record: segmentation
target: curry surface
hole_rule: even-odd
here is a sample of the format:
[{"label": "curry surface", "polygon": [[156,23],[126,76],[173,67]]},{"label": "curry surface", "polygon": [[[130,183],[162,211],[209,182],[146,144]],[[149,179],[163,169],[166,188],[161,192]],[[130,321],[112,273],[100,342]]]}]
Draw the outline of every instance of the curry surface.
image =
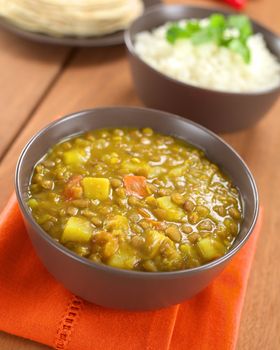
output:
[{"label": "curry surface", "polygon": [[186,269],[202,265],[220,257],[228,251],[239,231],[242,215],[241,203],[238,191],[216,165],[210,162],[205,156],[204,152],[176,138],[156,133],[151,128],[137,129],[102,129],[69,138],[54,146],[35,167],[30,184],[28,205],[35,220],[48,234],[74,252],[93,261],[119,268],[146,271],[169,271]]}]

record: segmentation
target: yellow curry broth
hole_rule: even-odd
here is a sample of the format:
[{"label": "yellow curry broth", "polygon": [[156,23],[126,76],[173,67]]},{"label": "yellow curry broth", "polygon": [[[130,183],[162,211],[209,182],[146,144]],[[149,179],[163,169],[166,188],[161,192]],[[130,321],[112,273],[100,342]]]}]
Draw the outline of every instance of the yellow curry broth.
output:
[{"label": "yellow curry broth", "polygon": [[204,152],[176,138],[155,133],[151,128],[137,129],[120,128],[96,130],[85,134],[72,137],[54,146],[36,166],[30,183],[28,204],[34,218],[48,234],[76,253],[93,261],[120,268],[147,271],[169,271],[196,267],[224,255],[230,247],[239,231],[242,215],[240,198],[237,190],[219,168],[205,157]]}]

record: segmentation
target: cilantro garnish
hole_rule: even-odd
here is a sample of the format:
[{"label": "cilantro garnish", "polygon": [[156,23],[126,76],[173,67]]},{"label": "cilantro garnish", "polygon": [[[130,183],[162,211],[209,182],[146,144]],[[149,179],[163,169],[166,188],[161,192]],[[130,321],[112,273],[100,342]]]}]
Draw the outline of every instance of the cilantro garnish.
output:
[{"label": "cilantro garnish", "polygon": [[[246,15],[233,15],[226,17],[220,14],[212,14],[209,18],[205,26],[198,20],[190,20],[183,26],[177,23],[170,24],[166,34],[166,38],[172,45],[179,39],[190,39],[195,46],[209,42],[214,42],[219,46],[223,46],[239,54],[247,64],[251,60],[250,50],[247,43],[248,39],[253,33],[252,26],[250,21]],[[236,35],[230,35],[233,31]]]}]

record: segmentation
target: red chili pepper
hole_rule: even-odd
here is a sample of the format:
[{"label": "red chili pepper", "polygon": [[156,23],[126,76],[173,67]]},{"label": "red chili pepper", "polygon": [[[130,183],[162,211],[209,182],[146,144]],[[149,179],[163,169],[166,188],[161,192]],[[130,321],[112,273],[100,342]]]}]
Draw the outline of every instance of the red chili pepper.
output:
[{"label": "red chili pepper", "polygon": [[246,0],[224,0],[226,3],[230,5],[236,9],[240,10],[245,6]]}]

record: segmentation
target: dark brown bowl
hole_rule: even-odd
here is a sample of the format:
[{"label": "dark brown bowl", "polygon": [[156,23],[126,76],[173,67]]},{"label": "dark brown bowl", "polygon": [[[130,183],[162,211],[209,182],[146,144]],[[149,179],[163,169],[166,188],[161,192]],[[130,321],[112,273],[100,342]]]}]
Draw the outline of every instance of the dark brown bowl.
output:
[{"label": "dark brown bowl", "polygon": [[[15,183],[17,197],[29,236],[39,257],[50,273],[68,289],[77,295],[91,302],[108,307],[124,309],[143,310],[160,308],[175,304],[193,296],[202,290],[219,274],[248,239],[255,224],[258,214],[258,194],[254,180],[246,165],[236,152],[220,138],[210,131],[190,121],[168,113],[151,109],[124,107],[113,107],[89,110],[76,113],[65,117],[49,125],[34,136],[27,144],[22,152],[17,165]],[[206,151],[207,156],[221,167],[225,173],[229,175],[235,185],[239,188],[243,202],[244,218],[240,232],[233,246],[226,255],[212,262],[197,268],[172,272],[161,272],[157,273],[129,271],[95,263],[79,256],[69,250],[51,238],[34,220],[26,203],[27,191],[34,165],[48,150],[52,146],[65,137],[97,128],[122,126],[135,127],[150,127],[161,133],[177,136]]]},{"label": "dark brown bowl", "polygon": [[[231,12],[218,9],[188,6],[182,5],[159,5],[150,9],[143,15],[134,21],[125,34],[125,42],[127,49],[134,83],[137,93],[146,106],[178,114],[191,119],[203,125],[216,132],[230,132],[249,127],[257,122],[265,115],[275,102],[280,92],[280,86],[272,89],[259,92],[249,93],[240,93],[222,92],[193,86],[168,77],[146,64],[134,51],[134,39],[136,34],[145,30],[150,30],[164,24],[169,21],[176,21],[181,19],[194,18],[204,18],[214,13],[233,14]],[[262,34],[271,52],[280,60],[280,38],[256,22],[252,20],[254,31]]]},{"label": "dark brown bowl", "polygon": [[[77,37],[65,36],[59,37],[43,34],[43,33],[27,31],[17,26],[11,22],[0,16],[0,27],[21,37],[33,41],[48,44],[76,47],[101,47],[119,45],[123,43],[124,39],[124,31],[119,31],[109,34],[101,36],[89,37]],[[144,0],[144,5],[146,9],[157,4],[161,3],[161,0]]]}]

